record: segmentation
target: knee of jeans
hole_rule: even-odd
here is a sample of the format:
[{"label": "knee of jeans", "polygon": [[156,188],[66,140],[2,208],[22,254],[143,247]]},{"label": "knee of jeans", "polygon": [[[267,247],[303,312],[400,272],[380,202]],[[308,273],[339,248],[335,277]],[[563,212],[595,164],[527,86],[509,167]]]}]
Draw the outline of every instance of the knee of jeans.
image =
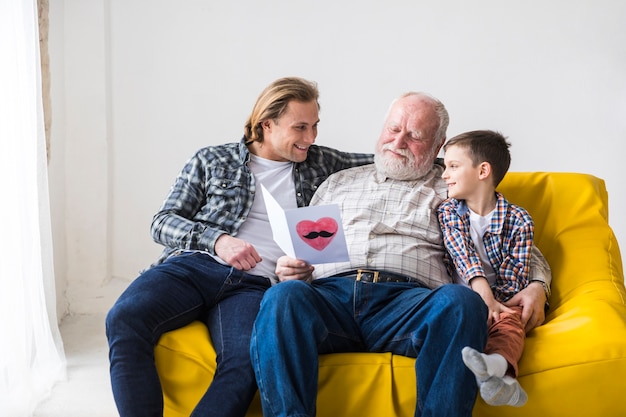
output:
[{"label": "knee of jeans", "polygon": [[120,314],[120,310],[116,303],[108,312],[105,319],[105,331],[107,338],[111,338],[115,332],[119,327],[118,323],[123,314]]},{"label": "knee of jeans", "polygon": [[290,303],[301,298],[306,298],[306,294],[311,288],[310,284],[302,281],[294,280],[292,281],[285,281],[273,286],[265,292],[262,303],[262,308],[264,304],[278,305],[284,303],[288,300]]},{"label": "knee of jeans", "polygon": [[129,327],[132,327],[132,319],[137,316],[131,303],[122,303],[118,301],[113,306],[108,312],[105,319],[105,332],[108,339],[110,339],[115,336],[115,334],[123,331]]},{"label": "knee of jeans", "polygon": [[476,292],[465,286],[456,284],[449,284],[440,288],[441,292],[445,295],[448,300],[449,305],[457,310],[457,314],[461,315],[464,317],[484,317],[484,321],[486,322],[488,313],[488,309],[480,296]]}]

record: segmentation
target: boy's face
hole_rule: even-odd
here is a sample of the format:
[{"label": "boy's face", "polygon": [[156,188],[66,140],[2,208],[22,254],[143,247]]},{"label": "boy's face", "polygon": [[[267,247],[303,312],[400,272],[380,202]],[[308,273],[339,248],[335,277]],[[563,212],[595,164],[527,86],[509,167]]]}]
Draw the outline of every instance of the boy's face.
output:
[{"label": "boy's face", "polygon": [[448,188],[448,196],[457,199],[469,199],[478,192],[481,181],[481,163],[474,167],[472,161],[468,154],[467,150],[463,147],[453,145],[447,148],[444,157],[445,170],[441,177],[446,181]]}]

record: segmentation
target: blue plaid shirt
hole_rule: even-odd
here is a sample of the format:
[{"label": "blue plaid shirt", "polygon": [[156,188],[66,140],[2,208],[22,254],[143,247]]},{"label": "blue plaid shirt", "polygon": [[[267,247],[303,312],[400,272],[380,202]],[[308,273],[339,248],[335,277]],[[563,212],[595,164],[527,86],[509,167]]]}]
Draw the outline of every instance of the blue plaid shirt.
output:
[{"label": "blue plaid shirt", "polygon": [[[492,267],[496,273],[496,283],[492,288],[495,298],[502,303],[527,286],[530,266],[531,249],[533,245],[534,225],[532,218],[526,210],[507,201],[501,193],[496,193],[497,199],[496,208],[489,227],[483,238],[486,251]],[[450,198],[441,204],[438,210],[439,221],[442,228],[444,243],[447,250],[444,260],[450,271],[454,266],[462,279],[469,284],[470,280],[479,276],[485,277],[485,273],[470,234],[469,209],[464,201]]]},{"label": "blue plaid shirt", "polygon": [[[180,173],[160,209],[153,217],[151,231],[154,241],[166,247],[155,264],[161,263],[171,255],[186,250],[200,250],[215,255],[215,242],[223,234],[235,236],[249,215],[257,189],[254,176],[247,166],[250,158],[249,152],[242,139],[240,142],[206,147],[198,151],[189,159]],[[342,152],[331,148],[313,145],[309,148],[307,159],[303,162],[294,164],[293,171],[297,203],[299,207],[308,205],[318,186],[332,173],[351,167],[372,163],[373,155]]]}]

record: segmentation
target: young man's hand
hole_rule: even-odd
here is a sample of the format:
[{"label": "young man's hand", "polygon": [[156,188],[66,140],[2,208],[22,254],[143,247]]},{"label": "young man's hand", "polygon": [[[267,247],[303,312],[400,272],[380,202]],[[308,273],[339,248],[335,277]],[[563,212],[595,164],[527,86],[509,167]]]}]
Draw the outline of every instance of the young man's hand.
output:
[{"label": "young man's hand", "polygon": [[247,271],[255,267],[262,260],[253,245],[243,240],[224,234],[218,238],[215,244],[215,252],[221,259],[238,270]]}]

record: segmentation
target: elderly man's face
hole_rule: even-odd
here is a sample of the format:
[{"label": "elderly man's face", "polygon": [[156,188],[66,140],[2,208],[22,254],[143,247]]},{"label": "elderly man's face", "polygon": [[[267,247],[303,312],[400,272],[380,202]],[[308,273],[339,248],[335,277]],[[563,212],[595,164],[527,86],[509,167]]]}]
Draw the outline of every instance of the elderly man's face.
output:
[{"label": "elderly man's face", "polygon": [[434,108],[433,102],[425,96],[407,96],[395,102],[389,112],[376,148],[376,165],[379,172],[390,178],[401,180],[411,180],[423,177],[431,168],[441,145],[435,145],[435,134],[439,125],[439,118]]}]

